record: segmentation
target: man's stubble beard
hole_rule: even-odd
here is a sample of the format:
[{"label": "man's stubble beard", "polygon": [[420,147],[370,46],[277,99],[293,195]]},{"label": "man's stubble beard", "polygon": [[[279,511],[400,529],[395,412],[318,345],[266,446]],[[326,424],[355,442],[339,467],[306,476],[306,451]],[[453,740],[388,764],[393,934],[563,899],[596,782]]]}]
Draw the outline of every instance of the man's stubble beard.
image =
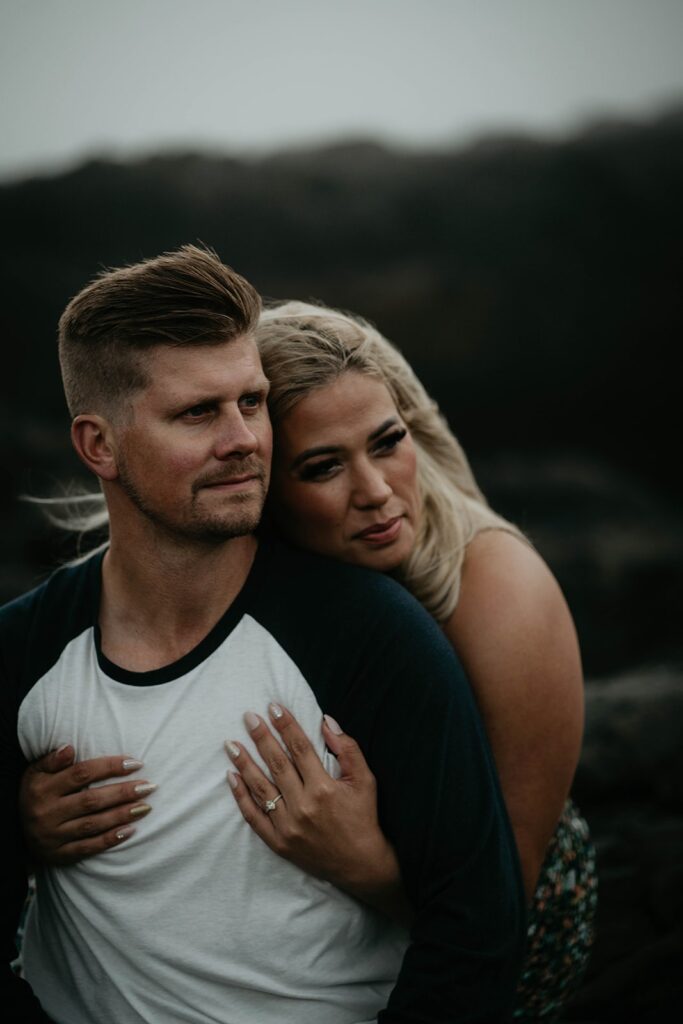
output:
[{"label": "man's stubble beard", "polygon": [[[258,487],[256,492],[237,492],[228,496],[229,506],[211,515],[199,507],[199,496],[204,488],[194,489],[186,514],[178,516],[169,515],[140,493],[128,469],[125,459],[120,459],[118,467],[118,481],[123,491],[135,507],[158,528],[176,540],[185,540],[191,543],[217,544],[253,533],[260,522],[267,492],[266,476],[262,465],[239,466],[241,471],[256,474]],[[250,506],[239,510],[239,505]]]}]

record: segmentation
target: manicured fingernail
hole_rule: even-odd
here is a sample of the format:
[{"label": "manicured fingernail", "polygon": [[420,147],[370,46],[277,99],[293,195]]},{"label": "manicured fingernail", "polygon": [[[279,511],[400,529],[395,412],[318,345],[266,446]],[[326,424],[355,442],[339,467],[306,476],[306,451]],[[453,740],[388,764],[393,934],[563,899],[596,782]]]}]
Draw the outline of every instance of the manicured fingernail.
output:
[{"label": "manicured fingernail", "polygon": [[135,786],[134,791],[137,795],[141,796],[145,796],[154,792],[158,788],[156,784],[150,783],[142,783]]},{"label": "manicured fingernail", "polygon": [[65,743],[57,748],[56,753],[58,755],[70,748],[71,744]]},{"label": "manicured fingernail", "polygon": [[329,715],[325,714],[323,717],[328,727],[333,734],[338,735],[343,735],[343,730],[336,721],[336,720]]},{"label": "manicured fingernail", "polygon": [[261,720],[260,720],[259,716],[252,712],[250,711],[245,713],[244,718],[245,723],[249,731],[254,731],[259,725]]},{"label": "manicured fingernail", "polygon": [[129,813],[131,817],[139,818],[145,815],[151,811],[151,806],[145,803],[143,803],[135,806],[130,809]]},{"label": "manicured fingernail", "polygon": [[143,762],[137,759],[133,758],[125,758],[122,763],[122,769],[125,771],[132,771],[141,769],[143,766]]},{"label": "manicured fingernail", "polygon": [[241,752],[239,746],[235,743],[231,741],[225,741],[225,749],[227,753],[231,758],[236,759],[239,757]]},{"label": "manicured fingernail", "polygon": [[121,842],[134,834],[136,830],[133,826],[124,826],[116,833],[116,837],[117,841]]},{"label": "manicured fingernail", "polygon": [[227,775],[227,779],[232,790],[236,790],[238,783],[238,778],[236,774],[228,770]]},{"label": "manicured fingernail", "polygon": [[269,712],[272,718],[277,721],[283,717],[283,710],[277,703],[271,702],[269,705]]}]

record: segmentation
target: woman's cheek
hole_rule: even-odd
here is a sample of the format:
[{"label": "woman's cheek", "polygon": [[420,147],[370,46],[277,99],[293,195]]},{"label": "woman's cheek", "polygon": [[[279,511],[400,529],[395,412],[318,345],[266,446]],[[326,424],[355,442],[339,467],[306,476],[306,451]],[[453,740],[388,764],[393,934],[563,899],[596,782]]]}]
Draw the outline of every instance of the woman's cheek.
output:
[{"label": "woman's cheek", "polygon": [[328,531],[332,532],[339,524],[343,517],[342,511],[334,493],[329,492],[325,494],[314,494],[311,500],[305,507],[305,514],[311,524],[323,532]]}]

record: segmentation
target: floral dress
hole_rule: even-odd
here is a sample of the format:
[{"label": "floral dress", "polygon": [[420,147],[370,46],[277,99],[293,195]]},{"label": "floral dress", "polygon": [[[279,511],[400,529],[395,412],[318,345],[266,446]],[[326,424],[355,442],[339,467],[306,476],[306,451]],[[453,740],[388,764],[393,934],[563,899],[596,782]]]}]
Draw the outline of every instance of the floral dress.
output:
[{"label": "floral dress", "polygon": [[579,987],[584,974],[594,937],[594,925],[597,902],[597,881],[594,850],[587,824],[572,801],[568,800],[547,851],[529,914],[527,950],[518,987],[513,1019],[518,1022],[544,1021],[548,1024],[557,1019],[564,1005]]}]

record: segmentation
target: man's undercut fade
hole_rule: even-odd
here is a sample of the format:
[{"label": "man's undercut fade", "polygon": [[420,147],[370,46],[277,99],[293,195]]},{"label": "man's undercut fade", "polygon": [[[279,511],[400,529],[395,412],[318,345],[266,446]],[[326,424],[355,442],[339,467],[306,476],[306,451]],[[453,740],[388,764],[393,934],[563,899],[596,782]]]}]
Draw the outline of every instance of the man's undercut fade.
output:
[{"label": "man's undercut fade", "polygon": [[186,245],[175,251],[132,265],[103,272],[71,300],[59,321],[59,354],[66,400],[71,414],[96,413],[112,418],[120,416],[126,401],[135,391],[147,385],[145,353],[156,346],[217,345],[252,332],[258,321],[261,305],[258,293],[246,280],[222,262],[213,250],[193,245]]}]

